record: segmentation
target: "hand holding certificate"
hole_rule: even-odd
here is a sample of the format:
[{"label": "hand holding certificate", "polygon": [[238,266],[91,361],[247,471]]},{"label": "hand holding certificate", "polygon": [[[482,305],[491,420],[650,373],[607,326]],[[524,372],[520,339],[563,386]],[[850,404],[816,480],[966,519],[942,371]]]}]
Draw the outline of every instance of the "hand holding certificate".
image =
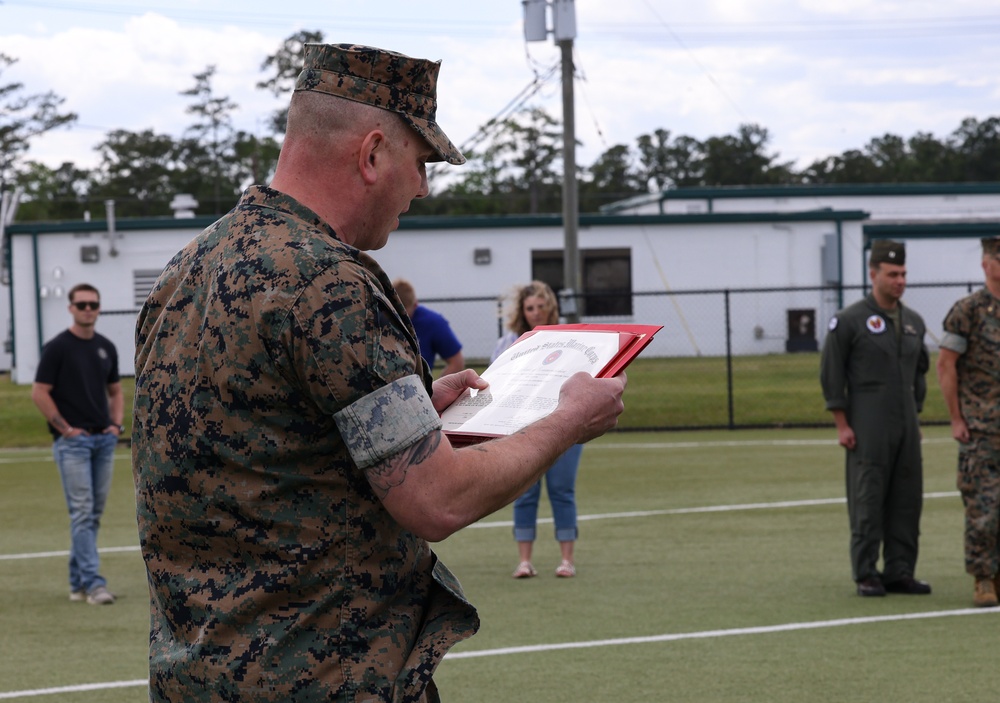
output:
[{"label": "hand holding certificate", "polygon": [[577,372],[585,372],[597,378],[616,376],[647,345],[661,326],[639,325],[580,325],[539,326],[523,335],[496,359],[482,375],[490,387],[481,391],[468,390],[442,413],[443,429],[453,444],[468,444],[513,433],[552,412],[558,404],[560,389],[567,379]]}]

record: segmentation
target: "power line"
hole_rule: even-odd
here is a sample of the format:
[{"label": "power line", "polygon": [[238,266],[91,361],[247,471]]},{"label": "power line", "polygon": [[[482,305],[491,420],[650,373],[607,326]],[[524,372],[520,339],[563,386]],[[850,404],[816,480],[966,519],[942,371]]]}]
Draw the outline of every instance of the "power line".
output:
[{"label": "power line", "polygon": [[[668,26],[658,17],[660,24],[667,29],[679,43],[772,43],[778,41],[814,41],[877,40],[981,36],[1000,33],[1000,14],[873,19],[768,20],[756,22],[675,22]],[[74,2],[67,0],[4,0],[2,4],[41,10],[67,11],[99,15],[134,16],[143,12],[154,12],[176,20],[205,25],[279,26],[293,19],[288,12],[222,11],[208,8],[184,9],[175,6],[104,2]],[[297,21],[337,27],[341,30],[374,29],[388,33],[412,33],[415,29],[486,35],[508,30],[510,21],[482,21],[418,17],[406,18],[355,16],[310,13]],[[594,42],[622,39],[655,39],[662,30],[646,23],[608,22],[588,24],[583,17],[579,23],[581,32]],[[647,0],[642,0],[651,14],[658,14]]]},{"label": "power line", "polygon": [[[558,62],[542,72],[535,71],[534,79],[472,135],[459,146],[459,150],[463,152],[476,146],[497,132],[506,119],[520,110],[544,85],[550,81],[560,68],[560,63]],[[428,178],[434,176],[443,168],[443,164],[434,163],[428,173]]]},{"label": "power line", "polygon": [[648,0],[642,0],[650,12],[668,32],[682,49],[687,53],[690,58],[706,76],[719,92],[741,117],[745,122],[749,121],[745,114],[736,102],[729,95],[721,85],[674,31],[669,24],[667,24],[652,6]]}]

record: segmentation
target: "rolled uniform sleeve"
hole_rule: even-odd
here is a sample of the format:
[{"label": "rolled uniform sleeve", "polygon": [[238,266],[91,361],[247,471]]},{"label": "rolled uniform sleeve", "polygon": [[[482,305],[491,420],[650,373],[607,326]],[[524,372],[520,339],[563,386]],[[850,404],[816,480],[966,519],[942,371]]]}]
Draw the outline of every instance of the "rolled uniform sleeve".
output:
[{"label": "rolled uniform sleeve", "polygon": [[968,341],[966,337],[950,332],[946,332],[938,345],[942,348],[950,350],[960,355],[964,354],[968,348]]},{"label": "rolled uniform sleeve", "polygon": [[348,450],[358,467],[363,469],[380,462],[410,446],[429,433],[438,430],[442,425],[419,375],[411,375],[392,382],[363,397],[334,415],[334,419]]},{"label": "rolled uniform sleeve", "polygon": [[954,304],[945,317],[943,324],[944,334],[938,346],[955,352],[960,355],[965,354],[968,349],[968,342],[972,328],[972,318],[970,311],[969,298],[965,298]]}]

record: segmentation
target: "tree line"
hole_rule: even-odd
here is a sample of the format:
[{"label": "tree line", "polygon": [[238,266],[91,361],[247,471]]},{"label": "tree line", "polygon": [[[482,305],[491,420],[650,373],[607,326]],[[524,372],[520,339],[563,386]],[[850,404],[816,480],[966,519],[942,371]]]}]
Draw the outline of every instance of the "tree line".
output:
[{"label": "tree line", "polygon": [[[82,219],[87,211],[103,212],[103,200],[114,199],[118,217],[171,216],[170,202],[178,192],[192,194],[199,203],[198,214],[222,214],[232,206],[244,188],[251,183],[266,183],[277,161],[286,118],[284,108],[270,115],[266,137],[235,129],[233,118],[239,104],[213,90],[214,65],[194,75],[190,89],[181,92],[193,122],[179,136],[143,131],[112,130],[97,146],[99,165],[89,170],[67,161],[56,169],[26,158],[32,141],[52,130],[72,125],[78,116],[62,110],[64,100],[51,92],[31,95],[21,83],[3,83],[3,72],[17,60],[0,53],[0,188],[23,187],[18,221]],[[944,139],[922,131],[908,138],[890,134],[871,139],[864,147],[821,159],[800,170],[771,150],[769,130],[757,124],[740,124],[735,134],[698,139],[661,129],[638,136],[632,144],[617,144],[602,152],[592,164],[578,167],[580,212],[595,212],[608,203],[669,188],[797,184],[980,182],[1000,180],[1000,117],[967,118]],[[410,215],[479,215],[559,213],[562,207],[562,124],[542,108],[525,105],[506,119],[489,121],[480,129],[474,146],[465,148],[468,164],[436,174],[432,165],[431,195],[411,206]],[[254,87],[287,97],[301,66],[302,44],[323,41],[322,32],[301,31],[290,36],[259,67],[265,76]]]}]

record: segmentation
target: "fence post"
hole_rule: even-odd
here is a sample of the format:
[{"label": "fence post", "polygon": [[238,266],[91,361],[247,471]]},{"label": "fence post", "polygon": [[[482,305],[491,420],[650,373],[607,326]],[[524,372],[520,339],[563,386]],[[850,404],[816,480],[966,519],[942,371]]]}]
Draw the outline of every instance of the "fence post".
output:
[{"label": "fence post", "polygon": [[504,336],[504,332],[503,307],[503,298],[498,298],[496,302],[497,308],[498,339]]},{"label": "fence post", "polygon": [[733,374],[732,369],[732,350],[731,329],[730,306],[730,289],[725,289],[724,294],[725,320],[726,354],[727,374],[728,421],[729,429],[734,429],[735,425],[734,420]]}]

